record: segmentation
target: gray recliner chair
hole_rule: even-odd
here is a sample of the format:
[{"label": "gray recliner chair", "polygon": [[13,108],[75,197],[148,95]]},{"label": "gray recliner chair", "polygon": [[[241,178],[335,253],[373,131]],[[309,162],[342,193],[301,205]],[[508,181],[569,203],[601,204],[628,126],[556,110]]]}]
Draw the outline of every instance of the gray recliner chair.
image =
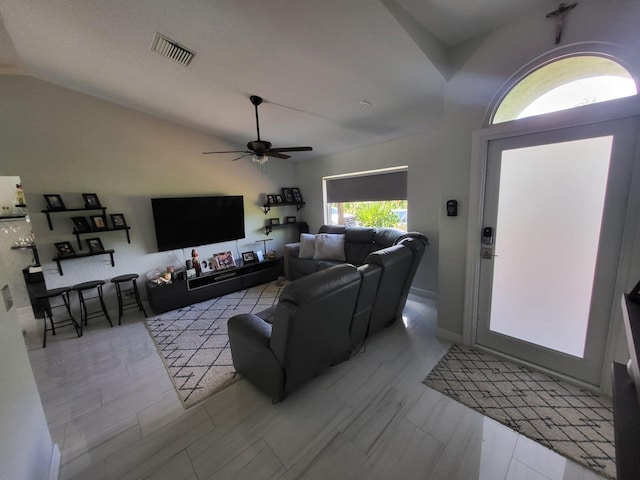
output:
[{"label": "gray recliner chair", "polygon": [[372,307],[368,325],[367,336],[371,335],[401,318],[404,307],[416,272],[423,256],[428,240],[424,235],[415,232],[411,232],[398,239],[395,245],[372,253],[366,258],[366,264],[372,267],[377,266],[380,270],[376,296]]},{"label": "gray recliner chair", "polygon": [[350,352],[350,328],[360,288],[361,276],[353,265],[343,264],[307,276],[289,284],[284,288],[271,318],[264,319],[255,314],[243,314],[232,317],[228,322],[228,332],[234,367],[245,378],[275,401],[281,401],[285,396],[329,367],[348,359]]}]

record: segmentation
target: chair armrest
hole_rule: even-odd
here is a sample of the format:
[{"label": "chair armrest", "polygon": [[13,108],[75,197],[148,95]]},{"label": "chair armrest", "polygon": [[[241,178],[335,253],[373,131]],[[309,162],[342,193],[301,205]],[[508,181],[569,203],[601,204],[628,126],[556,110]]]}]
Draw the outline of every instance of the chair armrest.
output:
[{"label": "chair armrest", "polygon": [[291,265],[290,258],[299,258],[300,245],[300,241],[295,243],[291,243],[284,246],[284,273],[286,279],[291,280]]},{"label": "chair armrest", "polygon": [[241,314],[228,319],[228,333],[234,368],[239,373],[257,387],[276,401],[282,400],[284,393],[284,373],[282,367],[270,347],[272,326],[254,314]]}]

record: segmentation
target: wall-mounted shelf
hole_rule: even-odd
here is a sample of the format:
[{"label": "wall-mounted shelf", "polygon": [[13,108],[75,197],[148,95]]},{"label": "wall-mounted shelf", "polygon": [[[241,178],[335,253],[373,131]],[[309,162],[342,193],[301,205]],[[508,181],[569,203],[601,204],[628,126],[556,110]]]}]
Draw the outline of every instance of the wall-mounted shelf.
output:
[{"label": "wall-mounted shelf", "polygon": [[270,211],[272,207],[291,206],[296,206],[296,210],[298,211],[302,208],[303,208],[306,203],[303,201],[299,202],[290,202],[276,203],[272,203],[268,202],[263,204],[263,211],[265,215]]},{"label": "wall-mounted shelf", "polygon": [[74,229],[73,233],[76,237],[79,250],[83,250],[82,245],[80,238],[81,235],[85,235],[92,234],[92,235],[99,234],[104,232],[119,231],[126,231],[127,241],[130,245],[131,244],[129,231],[131,227],[127,226],[124,227],[108,228],[97,230],[93,230],[85,232],[79,232]]},{"label": "wall-mounted shelf", "polygon": [[265,235],[268,235],[275,229],[286,227],[296,226],[300,233],[309,233],[309,225],[305,222],[294,222],[292,223],[288,223],[273,225],[265,225]]},{"label": "wall-mounted shelf", "polygon": [[40,211],[45,214],[47,218],[49,229],[53,230],[52,222],[51,219],[50,214],[55,213],[69,212],[90,211],[102,211],[102,215],[104,216],[106,211],[106,207],[95,207],[91,208],[85,208],[63,209],[51,210],[45,209]]},{"label": "wall-mounted shelf", "polygon": [[34,264],[39,266],[40,262],[38,251],[37,248],[35,244],[31,244],[33,245],[15,245],[11,247],[11,250],[31,250],[34,258]]},{"label": "wall-mounted shelf", "polygon": [[115,266],[114,255],[114,250],[110,249],[97,252],[92,252],[67,255],[63,257],[58,256],[53,258],[52,261],[56,262],[60,276],[64,275],[61,265],[61,261],[64,261],[72,259],[82,258],[100,255],[104,255],[109,254],[112,268]]}]

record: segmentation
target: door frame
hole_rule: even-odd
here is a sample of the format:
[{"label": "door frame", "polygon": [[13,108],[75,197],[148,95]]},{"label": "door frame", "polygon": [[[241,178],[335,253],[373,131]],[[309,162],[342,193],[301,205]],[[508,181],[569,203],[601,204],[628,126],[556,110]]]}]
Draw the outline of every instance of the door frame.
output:
[{"label": "door frame", "polygon": [[[465,282],[465,292],[462,339],[465,345],[475,346],[476,328],[478,313],[479,280],[480,266],[480,235],[484,210],[484,202],[488,146],[490,141],[515,136],[546,132],[562,128],[577,127],[607,121],[640,116],[640,95],[558,112],[516,120],[486,127],[473,132],[470,175]],[[608,338],[600,380],[600,390],[609,391],[611,383],[610,365],[616,352],[615,348],[624,336],[619,299],[629,282],[634,238],[636,233],[637,213],[640,209],[640,191],[632,186],[640,184],[640,141],[637,142],[630,191],[628,199],[617,275],[614,290],[614,300],[611,306]],[[527,363],[520,360],[516,361],[520,363]]]}]

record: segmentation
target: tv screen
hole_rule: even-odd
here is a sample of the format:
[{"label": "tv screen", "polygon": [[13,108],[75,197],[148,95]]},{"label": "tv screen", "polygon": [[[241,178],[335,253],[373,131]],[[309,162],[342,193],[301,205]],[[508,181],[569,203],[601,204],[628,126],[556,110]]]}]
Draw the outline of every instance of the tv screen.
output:
[{"label": "tv screen", "polygon": [[151,198],[158,250],[165,251],[180,248],[191,247],[245,238],[243,196],[208,196],[204,197],[157,198]]}]

